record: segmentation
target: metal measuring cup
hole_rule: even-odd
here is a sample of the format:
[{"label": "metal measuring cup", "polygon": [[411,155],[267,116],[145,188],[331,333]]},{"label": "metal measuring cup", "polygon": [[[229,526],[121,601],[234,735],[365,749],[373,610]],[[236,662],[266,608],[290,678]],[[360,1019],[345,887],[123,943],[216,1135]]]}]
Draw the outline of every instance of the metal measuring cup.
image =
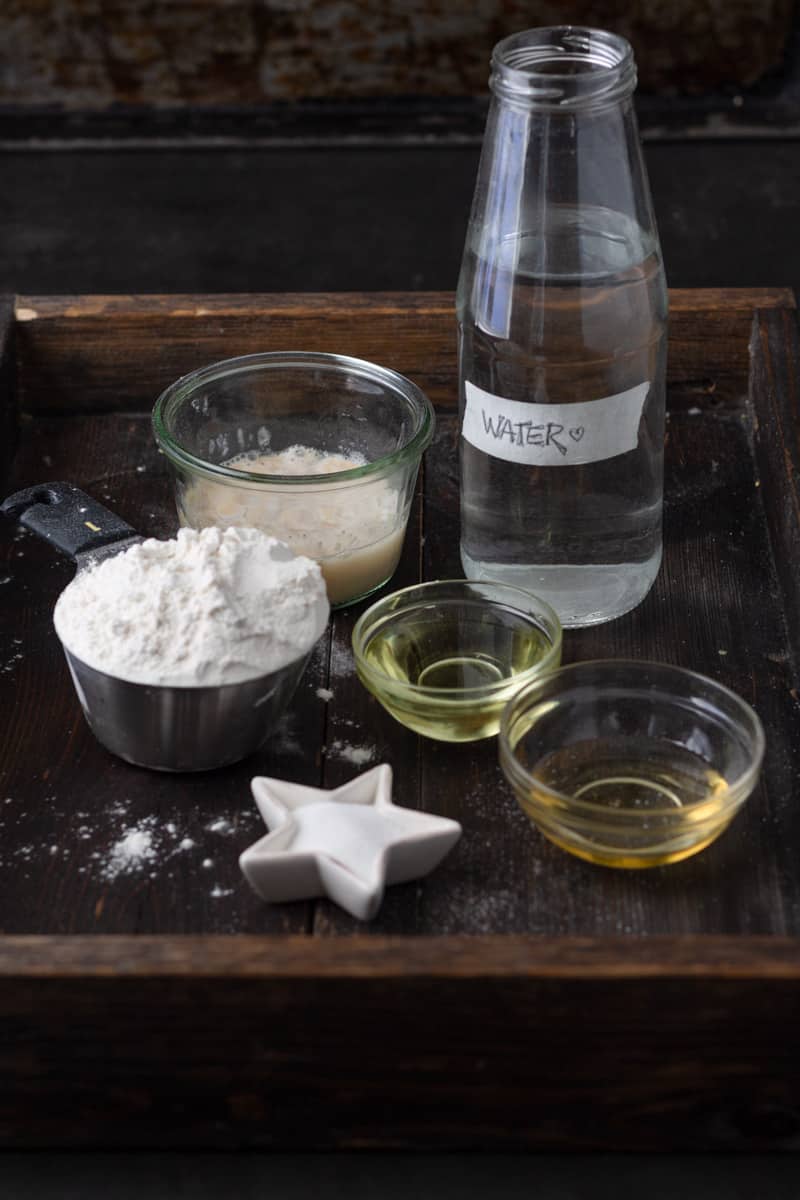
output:
[{"label": "metal measuring cup", "polygon": [[[241,760],[264,744],[289,703],[310,656],[310,652],[278,670],[242,682],[213,686],[163,686],[132,682],[98,670],[81,661],[62,644],[75,689],[89,727],[104,747],[132,764],[165,771],[200,771],[218,768]],[[144,540],[130,525],[69,482],[47,483],[14,493],[0,505],[0,510],[75,560],[79,572]]]}]

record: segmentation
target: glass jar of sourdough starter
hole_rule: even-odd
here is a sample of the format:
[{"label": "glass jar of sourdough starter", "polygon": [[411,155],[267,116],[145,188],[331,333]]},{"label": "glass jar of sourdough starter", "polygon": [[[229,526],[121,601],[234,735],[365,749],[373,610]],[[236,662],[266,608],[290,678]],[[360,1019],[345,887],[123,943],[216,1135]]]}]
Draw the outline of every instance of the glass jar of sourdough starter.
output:
[{"label": "glass jar of sourdough starter", "polygon": [[666,284],[632,101],[637,76],[631,47],[622,37],[598,30],[562,27],[529,30],[499,42],[492,56],[491,103],[458,290],[461,438],[461,552],[465,575],[521,585],[549,601],[565,626],[589,625],[614,618],[638,604],[652,586],[660,564],[667,314]]},{"label": "glass jar of sourdough starter", "polygon": [[157,400],[152,417],[155,437],[172,470],[180,524],[200,529],[209,526],[253,526],[286,542],[296,554],[307,555],[319,563],[333,608],[350,604],[376,590],[392,576],[400,558],[421,457],[433,437],[435,418],[431,402],[414,383],[388,368],[354,358],[328,353],[290,350],[248,355],[213,363],[175,381]]}]

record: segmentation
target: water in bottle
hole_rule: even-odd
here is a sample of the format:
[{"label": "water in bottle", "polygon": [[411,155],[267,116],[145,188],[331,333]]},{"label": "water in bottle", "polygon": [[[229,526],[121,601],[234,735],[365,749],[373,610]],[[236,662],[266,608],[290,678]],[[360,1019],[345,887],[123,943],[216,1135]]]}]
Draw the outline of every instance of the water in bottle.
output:
[{"label": "water in bottle", "polygon": [[[510,105],[504,71],[503,42],[495,51],[493,83],[495,94],[458,289],[460,384],[461,553],[466,576],[500,580],[526,587],[552,603],[565,625],[584,625],[610,619],[637,605],[652,585],[660,564],[667,304],[663,267],[638,149],[629,99],[632,82],[618,79],[616,109],[607,92],[593,117],[591,88],[577,96],[573,113],[539,114],[529,97]],[[630,57],[622,38],[610,38],[612,71]],[[617,154],[616,174],[628,177],[626,189],[598,157],[597,140],[608,154]],[[547,46],[562,31],[540,30],[507,41],[539,36]],[[535,58],[532,77],[541,71],[541,59]],[[582,186],[581,148],[585,154]]]}]

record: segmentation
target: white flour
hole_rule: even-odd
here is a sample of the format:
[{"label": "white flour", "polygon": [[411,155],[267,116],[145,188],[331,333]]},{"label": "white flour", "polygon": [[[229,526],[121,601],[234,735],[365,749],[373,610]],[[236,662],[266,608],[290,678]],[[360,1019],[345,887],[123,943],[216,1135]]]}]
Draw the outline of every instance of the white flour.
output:
[{"label": "white flour", "polygon": [[220,817],[215,820],[206,826],[206,829],[211,832],[227,835],[235,832],[235,827],[233,823],[224,817]]},{"label": "white flour", "polygon": [[146,861],[152,861],[157,857],[153,842],[153,835],[149,828],[129,828],[113,846],[107,863],[102,872],[104,878],[111,880],[116,878],[119,874],[128,873],[140,866]]},{"label": "white flour", "polygon": [[374,760],[376,756],[376,748],[371,746],[356,746],[344,741],[337,739],[327,747],[327,752],[356,766],[362,766]]},{"label": "white flour", "polygon": [[193,686],[233,683],[277,670],[305,654],[321,636],[330,612],[320,568],[308,558],[294,556],[283,543],[253,528],[207,528],[201,531],[182,528],[174,540],[149,539],[80,573],[61,595],[54,611],[55,628],[63,644],[79,659],[93,668],[126,680],[156,685]]},{"label": "white flour", "polygon": [[[85,809],[75,810],[70,802],[62,804],[55,793],[43,795],[54,837],[63,832],[63,842],[27,841],[20,837],[19,823],[24,817],[24,805],[0,793],[0,866],[27,880],[51,868],[54,862],[99,885],[114,884],[137,887],[145,879],[170,881],[190,875],[202,880],[203,891],[214,900],[236,894],[225,879],[218,879],[214,860],[202,857],[206,852],[204,836],[199,832],[198,813],[191,813],[187,823],[161,820],[153,812],[135,820],[127,801],[118,799],[106,804],[94,814]],[[238,811],[219,817],[206,825],[219,835],[216,825],[222,824],[225,837],[238,833],[246,841],[262,835],[263,826],[257,811]],[[67,843],[75,829],[79,844],[71,850]],[[90,852],[87,844],[91,839],[98,847]],[[229,873],[220,855],[219,869]]]}]

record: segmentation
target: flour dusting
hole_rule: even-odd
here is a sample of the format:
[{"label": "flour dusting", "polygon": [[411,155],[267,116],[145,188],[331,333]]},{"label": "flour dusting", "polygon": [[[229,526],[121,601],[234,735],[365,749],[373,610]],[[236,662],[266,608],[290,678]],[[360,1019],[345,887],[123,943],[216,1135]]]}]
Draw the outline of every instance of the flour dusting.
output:
[{"label": "flour dusting", "polygon": [[102,870],[103,879],[112,880],[121,874],[128,874],[140,867],[145,863],[155,861],[156,851],[153,843],[152,818],[148,818],[138,826],[127,829],[119,840],[112,846],[109,858]]},{"label": "flour dusting", "polygon": [[356,746],[338,739],[332,742],[327,748],[327,752],[332,755],[356,766],[362,766],[373,761],[376,756],[376,750],[374,746]]},{"label": "flour dusting", "polygon": [[205,827],[210,832],[216,833],[224,835],[229,835],[235,832],[235,826],[231,821],[223,817],[219,817]]}]

